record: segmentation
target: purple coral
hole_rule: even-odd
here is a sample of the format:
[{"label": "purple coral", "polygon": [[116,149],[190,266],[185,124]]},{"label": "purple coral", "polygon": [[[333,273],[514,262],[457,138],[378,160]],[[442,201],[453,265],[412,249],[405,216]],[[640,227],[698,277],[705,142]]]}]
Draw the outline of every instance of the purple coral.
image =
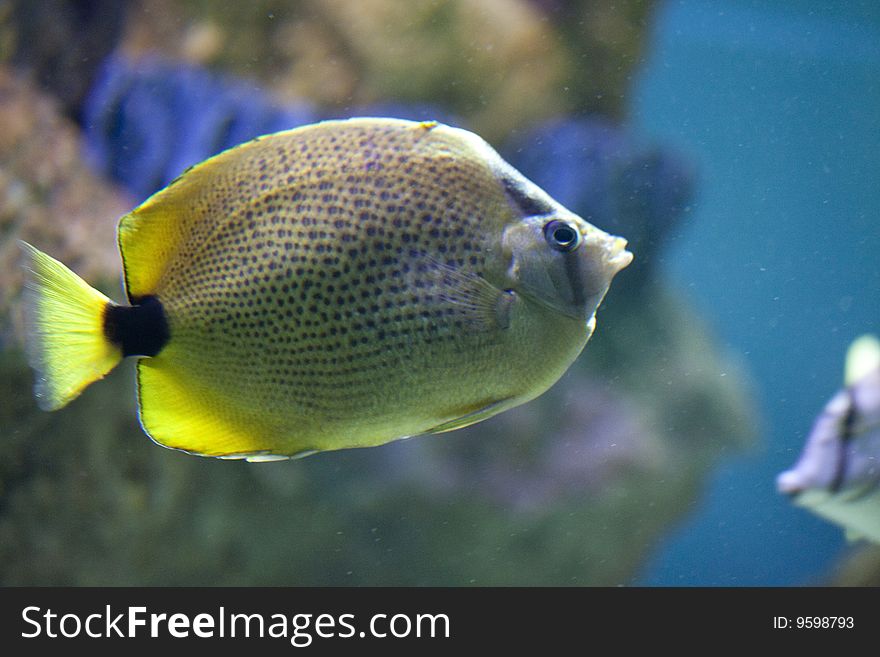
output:
[{"label": "purple coral", "polygon": [[136,61],[117,55],[108,58],[87,99],[84,110],[85,133],[87,148],[94,163],[101,172],[119,182],[138,198],[143,198],[167,184],[187,168],[223,150],[260,135],[312,122],[316,117],[312,109],[304,104],[282,106],[271,101],[262,90],[244,81],[215,74],[201,68],[181,65],[158,58]]}]

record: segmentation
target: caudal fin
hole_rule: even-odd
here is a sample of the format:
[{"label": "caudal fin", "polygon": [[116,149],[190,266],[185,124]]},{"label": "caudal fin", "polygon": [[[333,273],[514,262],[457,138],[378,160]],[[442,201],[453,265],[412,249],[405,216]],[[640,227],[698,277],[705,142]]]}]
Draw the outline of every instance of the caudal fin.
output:
[{"label": "caudal fin", "polygon": [[35,393],[40,407],[45,410],[55,410],[62,407],[81,393],[83,389],[109,372],[122,358],[122,350],[104,335],[104,314],[111,300],[90,286],[63,264],[27,243],[19,242],[26,256],[24,305],[26,347],[30,364],[36,373]]}]

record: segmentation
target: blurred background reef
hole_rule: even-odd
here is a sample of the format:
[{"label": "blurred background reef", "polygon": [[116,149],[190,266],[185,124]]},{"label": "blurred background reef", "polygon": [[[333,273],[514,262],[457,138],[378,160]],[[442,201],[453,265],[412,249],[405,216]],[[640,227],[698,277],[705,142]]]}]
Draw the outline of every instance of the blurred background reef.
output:
[{"label": "blurred background reef", "polygon": [[[659,536],[693,507],[713,463],[754,443],[758,423],[739,364],[717,348],[698,317],[656,272],[665,244],[688,217],[699,181],[693,162],[661,145],[643,143],[626,129],[626,95],[648,41],[653,2],[630,0],[614,3],[556,0],[345,1],[15,0],[0,4],[0,432],[0,583],[7,585],[220,584],[247,585],[387,584],[391,585],[624,584],[630,581]],[[580,359],[558,384],[539,400],[462,431],[370,449],[321,454],[300,461],[258,465],[197,458],[156,447],[137,424],[132,367],[123,367],[59,413],[37,411],[21,343],[19,238],[35,243],[120,300],[115,224],[118,217],[193,163],[252,136],[326,118],[367,114],[440,119],[477,131],[529,177],[590,222],[629,238],[636,263],[618,277],[599,313],[597,333]]]}]

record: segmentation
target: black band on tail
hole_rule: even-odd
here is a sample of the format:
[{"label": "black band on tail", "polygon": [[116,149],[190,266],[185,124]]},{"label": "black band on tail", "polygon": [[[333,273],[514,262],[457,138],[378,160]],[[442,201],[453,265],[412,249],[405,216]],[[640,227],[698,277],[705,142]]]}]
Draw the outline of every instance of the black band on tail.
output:
[{"label": "black band on tail", "polygon": [[109,341],[121,347],[124,356],[156,356],[170,340],[170,331],[162,303],[154,296],[145,296],[135,300],[135,305],[127,306],[107,304],[104,315],[104,333]]}]

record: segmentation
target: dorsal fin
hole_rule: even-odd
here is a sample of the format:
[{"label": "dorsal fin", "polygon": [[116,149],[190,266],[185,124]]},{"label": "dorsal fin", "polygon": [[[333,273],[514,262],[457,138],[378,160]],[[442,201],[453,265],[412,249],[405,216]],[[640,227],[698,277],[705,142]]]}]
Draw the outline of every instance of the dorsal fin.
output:
[{"label": "dorsal fin", "polygon": [[[224,217],[217,192],[219,187],[239,185],[242,194],[252,194],[259,183],[259,175],[241,175],[241,171],[258,166],[258,154],[265,139],[261,137],[223,152],[188,169],[166,187],[155,194],[119,221],[118,240],[123,262],[126,290],[129,300],[157,293],[159,281],[176,259],[199,247],[219,224],[216,218]],[[215,217],[214,221],[205,221],[211,216]]]},{"label": "dorsal fin", "polygon": [[880,342],[875,335],[865,334],[854,340],[847,351],[845,369],[845,385],[851,386],[872,372],[880,368]]}]

